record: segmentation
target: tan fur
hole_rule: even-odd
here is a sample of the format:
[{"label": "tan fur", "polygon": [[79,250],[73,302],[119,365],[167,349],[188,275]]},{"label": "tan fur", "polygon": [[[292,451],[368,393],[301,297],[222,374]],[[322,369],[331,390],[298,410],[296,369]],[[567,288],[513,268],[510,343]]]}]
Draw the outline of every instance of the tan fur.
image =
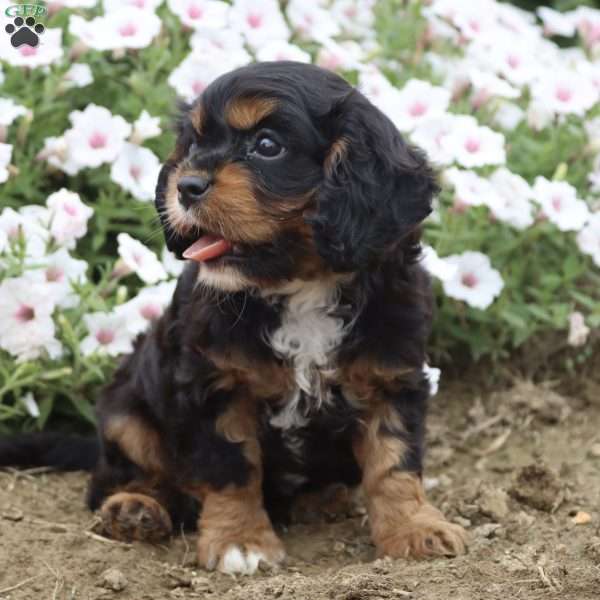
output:
[{"label": "tan fur", "polygon": [[260,123],[264,118],[273,113],[276,108],[277,104],[276,100],[267,98],[237,98],[228,103],[225,111],[226,119],[229,125],[236,129],[246,130],[251,129]]},{"label": "tan fur", "polygon": [[239,399],[234,399],[224,414],[217,419],[216,430],[230,442],[242,444],[244,455],[252,467],[248,483],[243,486],[231,485],[221,490],[215,490],[205,485],[199,492],[203,507],[198,527],[201,534],[198,540],[198,559],[200,564],[210,569],[217,567],[222,570],[223,566],[222,560],[228,550],[234,545],[244,552],[257,552],[262,554],[268,562],[275,564],[283,560],[285,553],[282,544],[274,532],[268,516],[263,506],[262,487],[262,462],[257,430],[256,402],[246,397]]},{"label": "tan fur", "polygon": [[121,450],[130,460],[148,473],[159,474],[165,472],[165,462],[159,433],[153,429],[138,417],[126,415],[112,417],[104,429],[104,435],[107,440],[118,444]]},{"label": "tan fur", "polygon": [[324,161],[324,168],[327,175],[331,175],[347,154],[349,142],[346,138],[340,136],[332,145]]},{"label": "tan fur", "polygon": [[416,370],[408,367],[396,367],[390,368],[384,367],[368,359],[360,359],[340,368],[340,378],[345,392],[353,402],[365,408],[377,406],[379,402],[379,395],[381,391],[393,393],[401,388]]},{"label": "tan fur", "polygon": [[365,424],[355,446],[355,453],[363,472],[363,487],[366,499],[373,540],[379,554],[398,558],[407,557],[420,558],[428,556],[462,554],[465,550],[466,534],[462,528],[447,521],[441,513],[426,501],[421,479],[415,474],[396,470],[407,450],[404,441],[390,434],[386,431],[402,431],[402,423],[391,407],[384,405],[374,411]]},{"label": "tan fur", "polygon": [[125,492],[119,492],[110,496],[105,500],[100,509],[100,515],[104,532],[113,539],[129,542],[134,541],[159,542],[169,537],[172,531],[172,523],[168,513],[157,500],[145,494]]},{"label": "tan fur", "polygon": [[204,112],[202,107],[200,104],[196,104],[190,112],[190,119],[192,124],[198,135],[201,135],[202,133],[204,122]]}]

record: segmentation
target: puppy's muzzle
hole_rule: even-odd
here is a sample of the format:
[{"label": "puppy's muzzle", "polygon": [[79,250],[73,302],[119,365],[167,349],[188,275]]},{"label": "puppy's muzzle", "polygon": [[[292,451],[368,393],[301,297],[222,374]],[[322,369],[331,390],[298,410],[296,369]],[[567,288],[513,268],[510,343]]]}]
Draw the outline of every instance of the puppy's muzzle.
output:
[{"label": "puppy's muzzle", "polygon": [[192,176],[185,176],[181,178],[177,184],[179,202],[187,209],[199,203],[204,199],[205,199],[213,183],[212,178],[200,175],[196,175]]}]

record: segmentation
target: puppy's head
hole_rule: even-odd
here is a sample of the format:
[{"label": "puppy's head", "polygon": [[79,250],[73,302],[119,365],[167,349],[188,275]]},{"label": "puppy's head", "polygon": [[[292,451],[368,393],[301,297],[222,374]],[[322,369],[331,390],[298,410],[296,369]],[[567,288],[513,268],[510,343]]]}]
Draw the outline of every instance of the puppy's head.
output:
[{"label": "puppy's head", "polygon": [[200,278],[217,288],[237,290],[252,286],[275,287],[293,279],[313,279],[333,273],[354,272],[375,267],[391,250],[403,241],[431,211],[431,200],[437,185],[423,155],[405,143],[391,121],[339,76],[314,66],[289,61],[255,64],[228,73],[211,84],[193,105],[185,107],[181,116],[176,147],[160,173],[155,202],[163,224],[168,247],[178,255],[200,262]]}]

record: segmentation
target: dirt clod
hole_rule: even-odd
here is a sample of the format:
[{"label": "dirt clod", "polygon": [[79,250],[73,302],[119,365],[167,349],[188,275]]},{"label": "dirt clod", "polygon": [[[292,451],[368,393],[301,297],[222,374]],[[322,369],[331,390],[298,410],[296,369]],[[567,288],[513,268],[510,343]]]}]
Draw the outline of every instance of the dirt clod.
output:
[{"label": "dirt clod", "polygon": [[127,579],[123,573],[119,570],[115,568],[109,568],[101,574],[101,583],[102,587],[109,589],[115,592],[119,592],[123,590],[127,587],[128,583]]},{"label": "dirt clod", "polygon": [[515,482],[509,490],[512,496],[522,503],[538,510],[548,512],[553,512],[561,502],[564,496],[563,492],[563,488],[559,479],[555,472],[545,465],[540,463],[525,466],[518,473]]},{"label": "dirt clod", "polygon": [[576,525],[584,525],[589,523],[593,520],[590,514],[586,512],[582,511],[578,511],[572,519],[572,522]]},{"label": "dirt clod", "polygon": [[508,495],[504,490],[488,485],[483,485],[479,493],[478,503],[480,510],[484,515],[489,517],[496,521],[501,521],[509,514]]}]

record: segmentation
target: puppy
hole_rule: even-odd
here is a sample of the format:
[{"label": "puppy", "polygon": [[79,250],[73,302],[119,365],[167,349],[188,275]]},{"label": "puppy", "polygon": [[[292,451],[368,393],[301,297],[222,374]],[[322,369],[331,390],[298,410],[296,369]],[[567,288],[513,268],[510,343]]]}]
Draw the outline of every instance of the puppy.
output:
[{"label": "puppy", "polygon": [[272,525],[300,494],[313,493],[335,483],[363,487],[376,553],[393,557],[455,555],[465,551],[465,533],[426,501],[422,485],[423,441],[429,385],[423,369],[432,305],[428,278],[419,264],[419,225],[430,212],[437,182],[423,154],[406,143],[388,118],[339,76],[314,66],[291,62],[271,62],[244,67],[218,78],[179,118],[177,145],[160,173],[155,199],[169,248],[181,257],[190,259],[178,283],[170,308],[123,362],[97,405],[101,452],[89,489],[89,505],[100,512],[107,532],[117,539],[160,540],[199,515],[197,556],[201,566],[230,573],[253,573],[261,561],[274,565],[284,560],[285,550]]}]

